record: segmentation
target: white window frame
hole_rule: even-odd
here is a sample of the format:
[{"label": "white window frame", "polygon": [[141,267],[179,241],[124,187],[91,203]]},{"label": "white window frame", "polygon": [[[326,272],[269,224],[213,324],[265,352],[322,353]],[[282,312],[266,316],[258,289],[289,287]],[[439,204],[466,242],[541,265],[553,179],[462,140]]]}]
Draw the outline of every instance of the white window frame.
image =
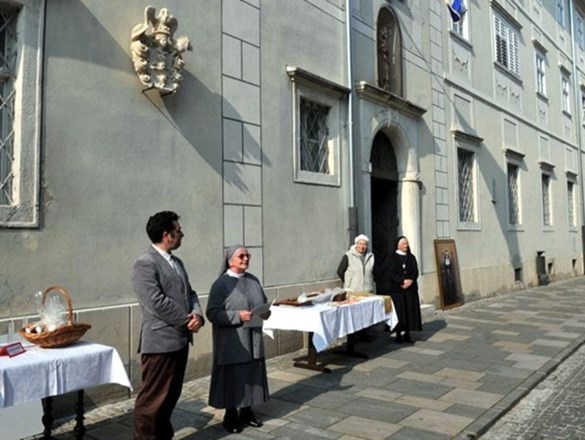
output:
[{"label": "white window frame", "polygon": [[[497,14],[494,14],[494,48],[495,62],[504,69],[519,77],[520,74],[519,39],[519,32],[514,28],[504,19]],[[505,54],[501,54],[501,49],[497,42],[499,41],[505,45]]]},{"label": "white window frame", "polygon": [[569,77],[565,73],[561,73],[561,97],[562,111],[570,116],[571,113],[571,89]]},{"label": "white window frame", "polygon": [[536,75],[536,89],[537,93],[541,94],[541,95],[546,97],[546,59],[545,55],[541,52],[537,50],[535,53],[535,61],[536,67],[535,65]]},{"label": "white window frame", "polygon": [[[293,150],[294,174],[293,178],[295,182],[329,186],[341,186],[341,146],[343,119],[347,113],[347,103],[345,96],[350,90],[296,67],[287,66],[287,71],[293,86],[292,112],[293,118]],[[329,107],[329,112],[327,118],[328,135],[327,144],[329,154],[328,158],[329,174],[301,170],[301,101],[302,97],[321,105]]]},{"label": "white window frame", "polygon": [[12,204],[0,206],[0,228],[35,228],[39,226],[40,157],[40,149],[42,62],[42,51],[43,45],[45,0],[12,0],[8,2],[0,2],[19,7],[17,22],[18,49],[16,78],[14,82],[15,95],[14,142],[14,158],[13,169]]}]

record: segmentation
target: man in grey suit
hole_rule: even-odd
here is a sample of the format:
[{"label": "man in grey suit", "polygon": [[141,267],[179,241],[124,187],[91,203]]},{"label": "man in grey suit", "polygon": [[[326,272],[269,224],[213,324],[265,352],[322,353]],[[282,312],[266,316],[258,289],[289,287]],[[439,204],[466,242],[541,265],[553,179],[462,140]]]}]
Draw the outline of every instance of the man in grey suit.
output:
[{"label": "man in grey suit", "polygon": [[133,423],[135,440],[171,440],[174,432],[171,422],[171,416],[181,393],[188,356],[189,344],[193,342],[193,332],[198,332],[204,323],[203,314],[196,293],[191,287],[185,268],[181,260],[172,255],[172,251],[179,248],[184,235],[178,221],[180,216],[170,211],[162,211],[150,217],[147,223],[146,230],[152,244],[134,263],[132,282],[141,308],[142,322],[138,351],[141,355],[142,377],[142,387],[136,398]]}]

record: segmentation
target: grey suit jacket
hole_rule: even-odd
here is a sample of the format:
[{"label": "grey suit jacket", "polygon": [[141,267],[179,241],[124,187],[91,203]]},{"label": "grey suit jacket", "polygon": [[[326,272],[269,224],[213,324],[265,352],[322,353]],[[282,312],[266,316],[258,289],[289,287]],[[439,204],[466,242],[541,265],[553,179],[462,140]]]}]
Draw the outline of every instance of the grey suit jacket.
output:
[{"label": "grey suit jacket", "polygon": [[176,257],[173,258],[182,269],[182,274],[178,273],[164,258],[158,251],[151,246],[134,262],[132,279],[134,290],[138,298],[142,315],[142,322],[138,352],[145,354],[152,353],[162,353],[178,351],[194,339],[187,327],[189,313],[193,312],[203,319],[203,315],[196,292],[191,288],[185,268],[181,260]]}]

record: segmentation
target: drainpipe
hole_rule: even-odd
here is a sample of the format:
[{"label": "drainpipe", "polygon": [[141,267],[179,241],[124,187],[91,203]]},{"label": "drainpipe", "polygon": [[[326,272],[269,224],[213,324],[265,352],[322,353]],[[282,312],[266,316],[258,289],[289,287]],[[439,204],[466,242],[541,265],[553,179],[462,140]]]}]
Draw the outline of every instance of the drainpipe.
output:
[{"label": "drainpipe", "polygon": [[345,4],[346,20],[346,49],[348,85],[350,91],[348,97],[348,108],[347,123],[348,129],[347,133],[348,139],[349,171],[350,200],[348,213],[349,217],[349,244],[353,244],[353,238],[358,234],[358,223],[357,208],[355,205],[355,183],[353,127],[354,123],[353,114],[353,98],[354,92],[352,66],[352,40],[351,36],[352,28],[351,24],[352,20],[351,4],[351,0],[346,0]]},{"label": "drainpipe", "polygon": [[578,165],[580,185],[579,192],[580,196],[581,218],[582,259],[585,265],[585,204],[583,171],[582,156],[582,121],[585,115],[583,113],[583,109],[579,112],[577,111],[580,100],[578,75],[575,38],[574,19],[573,13],[574,9],[574,0],[569,0],[569,17],[571,41],[572,61],[572,72],[574,88],[575,102],[575,112],[577,117],[576,126],[578,153]]}]

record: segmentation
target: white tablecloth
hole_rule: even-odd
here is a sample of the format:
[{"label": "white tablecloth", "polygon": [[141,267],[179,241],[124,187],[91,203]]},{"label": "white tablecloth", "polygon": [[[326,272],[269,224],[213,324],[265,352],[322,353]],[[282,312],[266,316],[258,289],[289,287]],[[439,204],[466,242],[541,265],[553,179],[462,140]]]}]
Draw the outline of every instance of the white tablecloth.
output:
[{"label": "white tablecloth", "polygon": [[17,404],[88,388],[103,384],[116,383],[131,389],[131,385],[123,364],[118,353],[113,347],[87,342],[78,342],[71,346],[63,348],[42,349],[36,346],[27,346],[25,353],[11,358],[7,357],[0,357],[0,408],[8,407]]},{"label": "white tablecloth", "polygon": [[313,332],[313,343],[317,352],[321,352],[337,339],[383,321],[387,323],[393,329],[399,320],[393,307],[390,314],[385,314],[383,298],[373,297],[363,297],[357,303],[334,306],[321,304],[308,306],[288,306],[284,305],[272,306],[270,319],[264,321],[263,328],[264,332],[272,337],[274,329]]}]

